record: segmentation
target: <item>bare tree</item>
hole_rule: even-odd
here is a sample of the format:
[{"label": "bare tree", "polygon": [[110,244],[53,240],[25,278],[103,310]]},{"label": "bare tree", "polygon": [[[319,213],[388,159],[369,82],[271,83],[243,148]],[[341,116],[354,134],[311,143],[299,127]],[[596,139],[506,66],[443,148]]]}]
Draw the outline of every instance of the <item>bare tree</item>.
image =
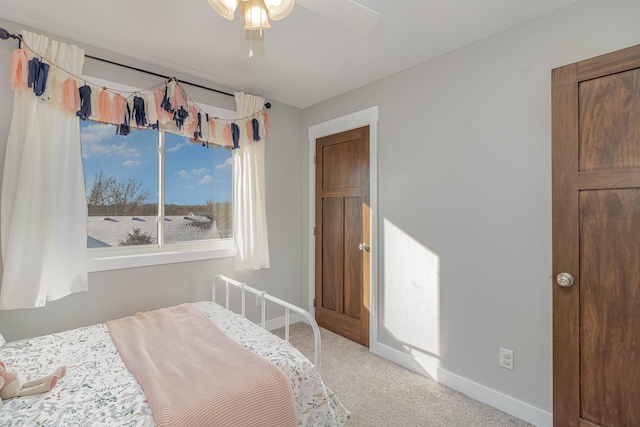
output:
[{"label": "bare tree", "polygon": [[117,216],[138,214],[139,209],[151,195],[150,190],[142,190],[142,184],[133,178],[120,181],[111,176],[107,176],[101,171],[95,175],[93,184],[88,196],[89,215],[110,215]]},{"label": "bare tree", "polygon": [[115,179],[112,177],[106,177],[101,170],[100,172],[94,175],[94,182],[88,197],[88,205],[97,208],[102,208],[111,204],[109,198],[110,189],[115,186]]}]

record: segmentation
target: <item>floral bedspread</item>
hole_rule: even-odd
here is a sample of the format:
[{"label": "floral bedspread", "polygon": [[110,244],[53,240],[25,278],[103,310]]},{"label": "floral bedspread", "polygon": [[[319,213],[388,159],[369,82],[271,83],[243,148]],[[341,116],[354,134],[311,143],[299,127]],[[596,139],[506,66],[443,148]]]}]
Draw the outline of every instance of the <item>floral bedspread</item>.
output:
[{"label": "floral bedspread", "polygon": [[[35,338],[7,343],[0,347],[0,358],[10,370],[18,371],[23,381],[50,374],[60,365],[67,365],[67,373],[50,392],[6,400],[0,408],[0,426],[28,426],[37,425],[60,426],[154,426],[153,417],[142,390],[133,376],[124,365],[111,339],[105,323],[90,326]],[[239,315],[231,312],[212,302],[197,302],[196,306],[202,311],[227,335],[258,355],[266,358],[281,368],[290,380],[294,392],[299,426],[344,426],[350,414],[333,393],[327,388],[309,360],[287,342],[268,332]]]}]

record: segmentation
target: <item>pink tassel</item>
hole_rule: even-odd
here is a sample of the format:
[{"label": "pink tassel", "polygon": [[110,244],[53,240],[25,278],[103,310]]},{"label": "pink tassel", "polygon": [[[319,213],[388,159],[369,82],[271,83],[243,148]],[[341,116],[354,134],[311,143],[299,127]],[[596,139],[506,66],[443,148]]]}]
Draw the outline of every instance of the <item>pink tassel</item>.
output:
[{"label": "pink tassel", "polygon": [[102,90],[99,95],[99,106],[98,110],[99,112],[98,119],[100,122],[109,123],[111,122],[111,101],[109,93],[105,90]]},{"label": "pink tassel", "polygon": [[27,88],[28,78],[28,57],[26,51],[21,49],[17,49],[12,53],[11,58],[11,84],[13,90],[23,90]]},{"label": "pink tassel", "polygon": [[176,83],[172,105],[173,109],[177,111],[181,108],[187,111],[187,103],[186,103],[183,91],[180,85]]},{"label": "pink tassel", "polygon": [[230,125],[231,124],[227,123],[224,128],[223,133],[223,140],[224,146],[232,147],[233,145],[231,130]]},{"label": "pink tassel", "polygon": [[127,104],[127,100],[123,96],[119,94],[115,94],[112,100],[111,109],[111,123],[118,125],[125,123],[125,115]]},{"label": "pink tassel", "polygon": [[263,112],[264,121],[265,131],[266,134],[263,136],[270,136],[270,122],[269,115],[265,112]]},{"label": "pink tassel", "polygon": [[209,118],[209,123],[210,127],[209,134],[209,142],[216,144],[214,143],[216,143],[215,138],[216,140],[216,133],[215,135],[216,128],[216,124],[214,118],[210,117],[212,118]]},{"label": "pink tassel", "polygon": [[171,118],[170,114],[162,107],[162,103],[164,96],[164,90],[160,88],[156,88],[154,91],[154,95],[156,106],[156,110],[159,123],[163,125],[167,123]]},{"label": "pink tassel", "polygon": [[198,125],[198,110],[194,105],[190,105],[189,113],[190,125],[189,130],[192,138],[194,138],[197,131]]},{"label": "pink tassel", "polygon": [[75,114],[80,108],[79,96],[77,84],[74,78],[69,78],[63,82],[62,89],[63,89],[62,94],[63,98],[62,99],[61,109],[64,111],[70,112]]}]

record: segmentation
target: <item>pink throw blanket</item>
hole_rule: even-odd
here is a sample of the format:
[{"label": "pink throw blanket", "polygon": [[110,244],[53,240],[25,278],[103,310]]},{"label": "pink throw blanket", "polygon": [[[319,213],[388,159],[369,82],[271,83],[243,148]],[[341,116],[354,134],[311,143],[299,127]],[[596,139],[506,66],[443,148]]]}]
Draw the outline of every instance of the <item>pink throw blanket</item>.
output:
[{"label": "pink throw blanket", "polygon": [[184,304],[179,306],[142,313],[116,320],[107,323],[112,339],[125,364],[140,384],[147,398],[157,426],[267,426],[280,427],[297,425],[293,393],[288,379],[276,366],[230,339],[199,310],[190,304]]}]

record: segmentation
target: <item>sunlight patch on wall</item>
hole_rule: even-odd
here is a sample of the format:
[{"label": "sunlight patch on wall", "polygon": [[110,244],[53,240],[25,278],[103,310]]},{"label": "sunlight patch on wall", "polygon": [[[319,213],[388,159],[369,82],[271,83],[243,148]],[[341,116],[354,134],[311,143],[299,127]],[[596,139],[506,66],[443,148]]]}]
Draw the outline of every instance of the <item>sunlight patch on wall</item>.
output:
[{"label": "sunlight patch on wall", "polygon": [[383,327],[404,347],[406,352],[417,360],[433,359],[435,364],[440,355],[440,283],[439,256],[385,218],[384,227],[385,252],[384,257],[384,280]]}]

